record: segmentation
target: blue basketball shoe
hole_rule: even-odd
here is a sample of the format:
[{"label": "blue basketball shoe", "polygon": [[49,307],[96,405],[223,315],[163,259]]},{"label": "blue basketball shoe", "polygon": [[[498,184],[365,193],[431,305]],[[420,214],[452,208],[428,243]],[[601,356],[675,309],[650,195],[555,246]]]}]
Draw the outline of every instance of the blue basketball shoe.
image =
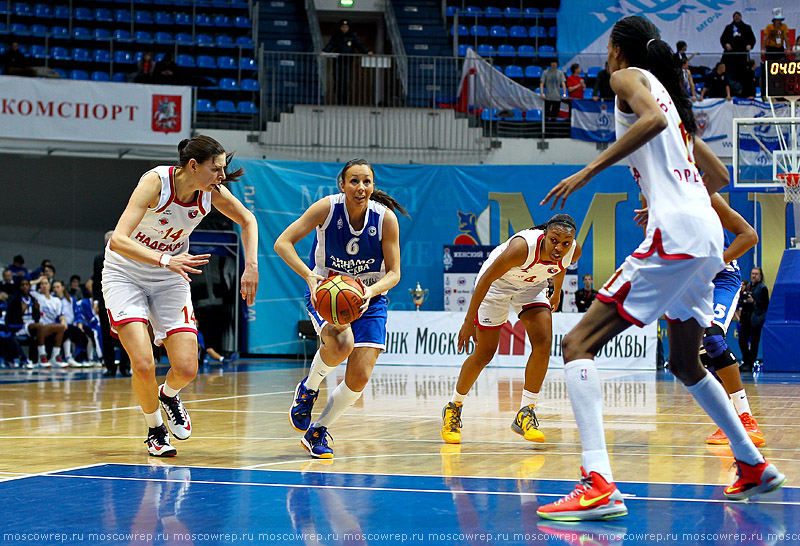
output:
[{"label": "blue basketball shoe", "polygon": [[311,423],[311,414],[315,403],[319,395],[319,391],[314,391],[306,388],[305,383],[307,376],[297,386],[295,391],[294,400],[289,410],[289,418],[291,426],[298,431],[304,432],[308,430]]},{"label": "blue basketball shoe", "polygon": [[301,444],[314,458],[327,459],[333,459],[333,452],[332,448],[328,446],[327,437],[333,439],[325,426],[309,428],[301,440]]}]

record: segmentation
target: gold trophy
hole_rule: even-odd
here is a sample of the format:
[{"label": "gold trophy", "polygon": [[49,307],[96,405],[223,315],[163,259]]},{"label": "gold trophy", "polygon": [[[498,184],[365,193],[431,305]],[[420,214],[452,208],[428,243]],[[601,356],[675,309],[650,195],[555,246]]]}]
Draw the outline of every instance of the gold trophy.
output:
[{"label": "gold trophy", "polygon": [[429,289],[423,289],[418,281],[415,289],[409,289],[409,293],[415,306],[417,311],[419,311],[422,304],[428,295]]}]

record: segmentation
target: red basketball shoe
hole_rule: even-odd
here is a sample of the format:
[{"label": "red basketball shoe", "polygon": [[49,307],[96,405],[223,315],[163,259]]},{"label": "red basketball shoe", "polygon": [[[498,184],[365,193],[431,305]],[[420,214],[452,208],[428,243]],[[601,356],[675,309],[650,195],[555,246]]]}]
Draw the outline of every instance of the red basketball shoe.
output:
[{"label": "red basketball shoe", "polygon": [[750,465],[740,461],[736,460],[735,463],[737,467],[737,480],[731,485],[724,489],[724,494],[728,499],[735,500],[743,500],[755,495],[764,493],[768,493],[778,489],[784,485],[787,480],[785,476],[777,470],[775,466],[765,461],[756,465]]},{"label": "red basketball shoe", "polygon": [[580,468],[582,476],[580,482],[570,494],[553,503],[539,507],[537,513],[541,518],[562,521],[602,520],[625,516],[628,512],[621,494],[613,482],[607,482],[598,472],[591,472],[587,475],[583,467]]}]

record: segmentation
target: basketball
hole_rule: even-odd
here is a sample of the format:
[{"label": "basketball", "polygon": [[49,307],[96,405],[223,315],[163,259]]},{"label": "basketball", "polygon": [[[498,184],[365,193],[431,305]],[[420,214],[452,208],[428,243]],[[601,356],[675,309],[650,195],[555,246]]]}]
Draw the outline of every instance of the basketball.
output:
[{"label": "basketball", "polygon": [[316,288],[316,310],[321,317],[331,324],[344,325],[351,323],[360,316],[360,308],[364,301],[363,297],[364,293],[358,280],[346,275],[336,275],[325,280]]}]

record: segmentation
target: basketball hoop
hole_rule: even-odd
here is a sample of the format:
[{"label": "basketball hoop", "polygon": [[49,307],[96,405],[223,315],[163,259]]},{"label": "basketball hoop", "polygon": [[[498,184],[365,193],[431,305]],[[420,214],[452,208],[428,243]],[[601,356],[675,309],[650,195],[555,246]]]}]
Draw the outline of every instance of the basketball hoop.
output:
[{"label": "basketball hoop", "polygon": [[777,173],[776,175],[784,189],[784,198],[786,202],[796,203],[800,202],[800,173],[794,172],[788,172],[784,173]]}]

